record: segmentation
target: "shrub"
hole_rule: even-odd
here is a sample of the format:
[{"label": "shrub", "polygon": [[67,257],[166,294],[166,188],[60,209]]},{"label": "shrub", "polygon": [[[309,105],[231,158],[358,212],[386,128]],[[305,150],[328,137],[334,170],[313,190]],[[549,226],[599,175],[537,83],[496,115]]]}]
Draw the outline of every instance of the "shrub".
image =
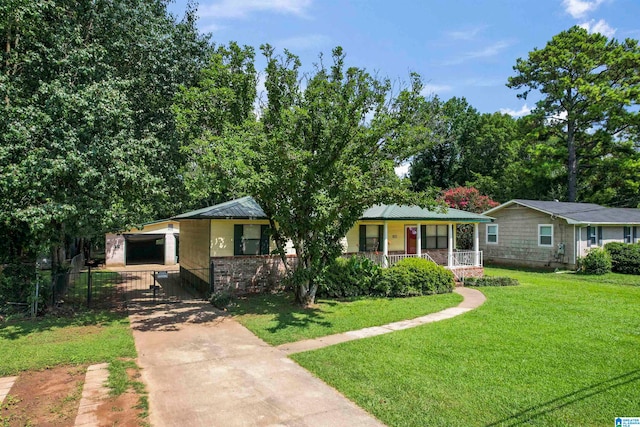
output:
[{"label": "shrub", "polygon": [[467,278],[464,282],[465,286],[479,287],[494,286],[498,287],[505,286],[516,286],[520,284],[518,280],[514,278],[508,277],[493,277],[489,277],[475,278]]},{"label": "shrub", "polygon": [[453,274],[448,270],[432,262],[419,258],[406,258],[395,265],[383,271],[381,275],[377,290],[385,292],[389,296],[398,296],[402,297],[409,296],[434,294],[451,292],[455,284]]},{"label": "shrub", "polygon": [[223,310],[227,308],[231,302],[232,298],[231,292],[223,291],[219,291],[212,293],[209,300],[212,305],[217,308]]},{"label": "shrub", "polygon": [[633,274],[640,275],[640,244],[628,244],[617,242],[612,242],[605,245],[604,248],[611,257],[612,263],[612,271],[627,274]]},{"label": "shrub", "polygon": [[612,262],[611,257],[608,252],[600,248],[594,248],[589,251],[585,257],[581,258],[580,263],[580,271],[586,274],[602,275],[612,271]]},{"label": "shrub", "polygon": [[318,295],[324,297],[338,298],[359,296],[375,294],[375,288],[379,277],[381,268],[368,258],[361,256],[354,256],[347,258],[337,258],[325,271],[319,279]]}]

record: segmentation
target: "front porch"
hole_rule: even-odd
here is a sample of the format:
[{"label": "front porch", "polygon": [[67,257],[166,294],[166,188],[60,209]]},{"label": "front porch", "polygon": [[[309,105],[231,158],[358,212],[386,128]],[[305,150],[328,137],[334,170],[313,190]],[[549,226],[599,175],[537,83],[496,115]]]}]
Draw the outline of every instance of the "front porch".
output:
[{"label": "front porch", "polygon": [[[384,221],[379,226],[373,225],[373,230],[366,224],[360,224],[360,244],[358,254],[370,259],[382,267],[389,267],[406,258],[416,257],[426,259],[444,267],[452,271],[458,281],[463,281],[467,277],[481,277],[483,273],[483,253],[479,249],[479,238],[478,223],[473,223],[473,250],[457,250],[456,222],[434,224],[430,222],[421,222],[398,224],[393,222],[392,240],[389,231],[390,225],[389,221]],[[375,227],[379,227],[377,235]],[[393,244],[390,249],[390,240]]]}]

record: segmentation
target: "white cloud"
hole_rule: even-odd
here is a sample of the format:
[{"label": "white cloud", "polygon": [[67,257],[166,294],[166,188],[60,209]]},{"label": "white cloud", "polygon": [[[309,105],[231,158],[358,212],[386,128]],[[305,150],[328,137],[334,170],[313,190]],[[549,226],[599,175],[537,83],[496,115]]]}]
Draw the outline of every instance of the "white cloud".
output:
[{"label": "white cloud", "polygon": [[573,17],[577,19],[585,17],[588,13],[593,11],[597,9],[605,0],[563,0],[563,4],[565,8],[565,11]]},{"label": "white cloud", "polygon": [[283,39],[275,42],[274,45],[279,48],[285,49],[285,48],[293,52],[307,50],[316,50],[330,43],[331,39],[325,35],[317,34],[312,34],[310,35],[300,36]]},{"label": "white cloud", "polygon": [[489,87],[500,86],[504,84],[507,78],[503,78],[499,79],[498,78],[478,77],[474,77],[466,79],[462,82],[464,86],[481,87]]},{"label": "white cloud", "polygon": [[307,9],[311,6],[312,0],[221,0],[217,2],[208,4],[201,4],[198,9],[198,13],[201,18],[243,18],[252,13],[257,12],[271,12],[301,16],[306,16]]},{"label": "white cloud", "polygon": [[464,53],[460,54],[457,58],[450,59],[443,62],[442,65],[457,65],[469,60],[475,59],[486,58],[496,56],[500,54],[504,50],[510,46],[514,43],[511,41],[505,40],[501,40],[485,47],[479,50],[471,51]]},{"label": "white cloud", "polygon": [[474,40],[478,34],[482,32],[487,26],[479,26],[464,30],[449,31],[445,32],[446,37],[453,40],[466,40],[464,41]]},{"label": "white cloud", "polygon": [[607,22],[602,19],[598,20],[600,21],[591,20],[587,22],[580,24],[580,27],[584,28],[590,33],[599,33],[605,36],[610,38],[614,36],[616,30],[608,25]]},{"label": "white cloud", "polygon": [[421,92],[421,95],[426,96],[439,93],[451,91],[452,87],[449,85],[441,85],[426,83],[428,84],[424,84],[424,86]]},{"label": "white cloud", "polygon": [[503,114],[507,114],[512,116],[513,117],[521,117],[530,114],[531,110],[527,105],[528,104],[524,104],[520,109],[521,110],[515,110],[508,108],[503,108],[499,110]]}]

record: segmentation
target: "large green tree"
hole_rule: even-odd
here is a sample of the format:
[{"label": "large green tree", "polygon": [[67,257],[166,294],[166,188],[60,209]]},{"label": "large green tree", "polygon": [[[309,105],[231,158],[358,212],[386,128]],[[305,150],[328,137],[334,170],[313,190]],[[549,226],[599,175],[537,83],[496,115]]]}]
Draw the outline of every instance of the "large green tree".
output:
[{"label": "large green tree", "polygon": [[509,78],[507,86],[521,91],[517,96],[526,99],[530,92],[536,90],[540,92],[541,98],[536,104],[533,114],[544,119],[544,125],[553,129],[566,145],[567,201],[576,201],[579,197],[580,182],[582,178],[581,169],[589,167],[592,160],[589,156],[603,139],[624,140],[628,135],[632,135],[640,120],[636,107],[640,102],[640,49],[636,40],[628,39],[622,42],[608,38],[599,33],[589,34],[585,29],[575,26],[554,36],[543,49],[534,49],[526,59],[519,58],[514,66],[515,76]]},{"label": "large green tree", "polygon": [[[301,64],[296,56],[285,50],[283,55],[277,55],[271,46],[261,47],[267,63],[265,74],[266,99],[255,114],[248,110],[248,94],[256,94],[245,87],[254,78],[251,50],[231,45],[230,50],[222,49],[216,60],[212,62],[197,86],[183,91],[173,109],[180,118],[181,127],[191,140],[185,148],[198,154],[193,171],[206,176],[193,182],[205,182],[214,178],[225,183],[226,191],[235,194],[250,194],[256,199],[270,219],[272,235],[277,245],[277,251],[295,288],[297,302],[305,306],[314,302],[320,274],[342,251],[342,239],[366,208],[378,203],[391,202],[433,203],[433,199],[409,191],[405,183],[396,176],[393,168],[411,154],[412,148],[421,143],[422,132],[417,131],[415,114],[425,110],[419,104],[425,100],[419,94],[422,84],[417,76],[412,76],[411,85],[393,97],[389,80],[378,80],[362,69],[345,66],[345,56],[341,48],[334,49],[329,67],[321,60],[312,73],[302,75]],[[192,114],[194,105],[223,105],[222,111]],[[285,245],[291,241],[298,257],[286,258]],[[220,121],[212,121],[213,114],[220,116]]]},{"label": "large green tree", "polygon": [[0,244],[0,253],[6,262],[22,255],[24,261],[34,261],[34,254],[46,247],[53,249],[54,261],[60,262],[65,257],[61,249],[67,236],[92,236],[142,222],[174,211],[171,206],[176,192],[180,195],[178,140],[170,107],[173,96],[180,84],[193,84],[208,53],[208,41],[197,33],[193,6],[179,23],[166,12],[166,2],[159,0],[137,0],[122,2],[103,0],[82,0],[26,1],[0,2],[0,34],[3,50],[0,65],[0,98],[3,104],[0,119],[0,221],[10,236]]}]

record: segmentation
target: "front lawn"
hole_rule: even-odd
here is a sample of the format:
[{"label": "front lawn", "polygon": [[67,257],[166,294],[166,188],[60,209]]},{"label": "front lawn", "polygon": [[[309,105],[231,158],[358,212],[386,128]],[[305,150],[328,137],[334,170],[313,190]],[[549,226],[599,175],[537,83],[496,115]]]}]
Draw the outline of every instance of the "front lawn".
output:
[{"label": "front lawn", "polygon": [[500,288],[479,288],[489,298],[480,308],[455,318],[381,336],[359,340],[291,356],[295,360],[390,426],[511,425],[580,426],[613,425],[617,416],[639,416],[640,386],[640,277],[610,274],[598,277],[569,274],[522,272],[511,270],[487,269],[487,274],[513,276],[521,282],[521,286]]},{"label": "front lawn", "polygon": [[88,364],[109,361],[122,357],[135,358],[136,352],[127,317],[120,314],[107,312],[87,312],[78,314],[70,318],[59,318],[49,317],[33,320],[14,321],[7,323],[0,323],[0,376],[12,375],[25,370],[34,370],[66,364]]},{"label": "front lawn", "polygon": [[319,300],[315,307],[306,310],[293,305],[293,294],[258,295],[236,300],[231,308],[231,313],[236,315],[237,320],[259,337],[271,345],[276,345],[369,327],[422,316],[459,304],[462,300],[461,296],[454,293],[407,298],[360,298],[349,301]]}]

